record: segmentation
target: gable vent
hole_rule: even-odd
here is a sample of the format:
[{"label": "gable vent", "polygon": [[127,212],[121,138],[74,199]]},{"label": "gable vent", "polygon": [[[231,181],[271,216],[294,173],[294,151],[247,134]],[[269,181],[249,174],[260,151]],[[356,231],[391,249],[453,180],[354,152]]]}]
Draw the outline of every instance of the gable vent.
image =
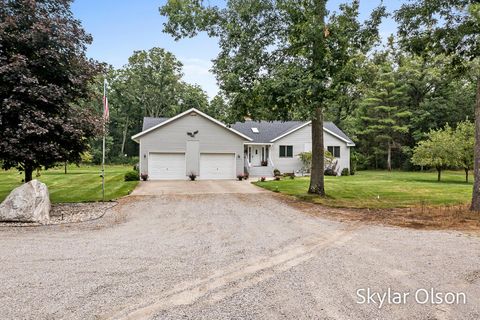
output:
[{"label": "gable vent", "polygon": [[251,132],[255,133],[259,133],[259,132],[258,128],[254,127],[250,129],[253,131]]}]

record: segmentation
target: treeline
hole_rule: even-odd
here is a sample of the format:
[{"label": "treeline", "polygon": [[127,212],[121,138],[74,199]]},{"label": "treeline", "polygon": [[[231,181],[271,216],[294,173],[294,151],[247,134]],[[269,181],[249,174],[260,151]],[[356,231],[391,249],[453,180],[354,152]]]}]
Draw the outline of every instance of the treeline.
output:
[{"label": "treeline", "polygon": [[[327,119],[331,120],[348,133],[356,143],[353,154],[353,158],[358,169],[400,169],[409,170],[421,168],[412,163],[413,150],[417,144],[427,138],[430,131],[441,129],[447,124],[454,128],[462,121],[474,120],[475,92],[476,79],[466,73],[462,78],[451,71],[451,58],[439,55],[431,55],[427,52],[420,56],[405,52],[396,44],[394,38],[390,37],[384,49],[376,51],[364,64],[361,81],[355,86],[345,87],[345,96],[339,96],[327,106]],[[473,149],[468,151],[473,155]]]},{"label": "treeline", "polygon": [[[394,38],[390,37],[385,47],[377,50],[369,56],[364,56],[358,72],[361,76],[355,85],[345,85],[340,94],[330,100],[326,106],[326,120],[331,120],[351,136],[356,143],[352,156],[356,169],[398,169],[409,170],[421,168],[412,163],[413,150],[418,143],[426,139],[429,132],[443,128],[447,124],[454,128],[460,123],[474,118],[473,109],[475,102],[475,79],[469,76],[459,77],[450,72],[451,61],[447,57],[427,54],[419,56],[408,53],[397,46]],[[110,106],[110,119],[107,141],[107,161],[117,163],[136,162],[130,158],[138,155],[138,145],[129,138],[142,130],[143,117],[170,117],[193,107],[197,108],[222,121],[229,122],[240,120],[234,118],[235,106],[230,105],[221,93],[210,100],[199,85],[191,85],[182,80],[182,64],[172,53],[160,48],[154,48],[148,51],[137,51],[131,56],[127,65],[120,69],[107,68],[107,79],[109,83],[108,97]],[[101,159],[101,145],[98,139],[91,143],[93,161],[99,163]],[[98,91],[96,104],[101,105],[101,89],[103,79],[99,78],[96,85]]]},{"label": "treeline", "polygon": [[[108,80],[108,98],[110,109],[110,118],[106,143],[107,162],[122,163],[135,163],[136,159],[130,159],[138,155],[138,145],[129,138],[142,130],[143,117],[171,117],[191,108],[197,108],[221,120],[225,120],[227,115],[227,106],[223,97],[219,94],[209,101],[207,94],[200,86],[186,83],[182,78],[182,63],[171,53],[161,48],[153,48],[147,51],[137,51],[130,57],[127,65],[119,69],[115,69],[110,66],[106,66],[106,75],[99,76],[96,83],[95,105],[102,106],[103,77]],[[101,163],[101,141],[96,139],[91,142],[91,158],[94,163]]]}]

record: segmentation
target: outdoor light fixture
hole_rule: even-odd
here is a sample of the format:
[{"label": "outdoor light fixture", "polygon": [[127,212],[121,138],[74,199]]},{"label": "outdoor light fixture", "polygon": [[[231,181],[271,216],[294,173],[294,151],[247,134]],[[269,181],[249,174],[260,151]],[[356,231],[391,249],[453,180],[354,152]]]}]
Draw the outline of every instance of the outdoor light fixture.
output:
[{"label": "outdoor light fixture", "polygon": [[144,158],[146,158],[146,154],[144,154]]}]

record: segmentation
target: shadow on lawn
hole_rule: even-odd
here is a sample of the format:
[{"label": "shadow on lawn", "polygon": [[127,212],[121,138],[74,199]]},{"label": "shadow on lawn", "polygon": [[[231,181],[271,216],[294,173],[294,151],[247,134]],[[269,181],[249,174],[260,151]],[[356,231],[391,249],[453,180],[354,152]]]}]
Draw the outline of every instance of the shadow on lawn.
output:
[{"label": "shadow on lawn", "polygon": [[444,180],[438,181],[435,179],[421,178],[417,178],[415,179],[406,179],[403,181],[408,182],[412,182],[427,183],[432,184],[430,183],[445,184],[460,185],[469,186],[473,186],[473,182],[469,181],[468,183],[464,181],[456,180]]}]

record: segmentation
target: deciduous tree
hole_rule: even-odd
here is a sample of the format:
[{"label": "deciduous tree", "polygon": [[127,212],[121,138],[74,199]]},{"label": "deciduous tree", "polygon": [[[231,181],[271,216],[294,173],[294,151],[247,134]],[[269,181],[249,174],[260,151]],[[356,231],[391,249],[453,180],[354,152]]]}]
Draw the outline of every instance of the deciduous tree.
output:
[{"label": "deciduous tree", "polygon": [[458,124],[456,129],[454,133],[456,152],[457,161],[459,166],[465,171],[465,179],[468,184],[469,178],[469,170],[473,170],[474,160],[475,134],[475,127],[473,123],[469,121],[465,121]]},{"label": "deciduous tree", "polygon": [[300,2],[292,0],[229,0],[223,9],[198,0],[169,0],[161,9],[161,13],[169,18],[163,31],[173,35],[177,39],[194,36],[199,32],[205,31],[211,36],[218,37],[221,51],[215,60],[213,69],[216,74],[221,90],[226,93],[230,104],[233,118],[241,120],[246,116],[256,119],[282,119],[287,120],[295,116],[312,120],[312,170],[308,192],[325,196],[324,179],[324,156],[323,125],[324,111],[328,103],[346,84],[356,82],[355,66],[358,62],[378,39],[378,26],[385,11],[382,6],[373,11],[370,19],[364,23],[359,22],[359,1],[355,0],[350,4],[341,5],[339,11],[329,14],[326,8],[327,0],[312,0]]},{"label": "deciduous tree", "polygon": [[[478,60],[480,56],[480,26],[479,5],[477,0],[416,0],[410,3],[404,4],[396,14],[396,18],[400,25],[399,33],[402,37],[403,45],[411,51],[416,53],[431,52],[438,54],[446,54],[452,58],[452,69],[461,74],[472,71],[477,83],[477,95],[475,111],[475,125],[476,129],[475,140],[475,148],[474,183],[472,197],[471,210],[480,211],[480,68],[471,66],[478,66]],[[470,62],[477,60],[474,64]]]},{"label": "deciduous tree", "polygon": [[71,0],[20,0],[16,1],[0,0],[0,158],[4,169],[15,167],[25,172],[25,181],[31,181],[33,170],[42,167],[49,168],[59,162],[71,161],[76,162],[80,161],[80,156],[88,147],[88,137],[95,135],[99,117],[87,106],[80,106],[79,100],[88,96],[90,83],[97,72],[96,64],[85,56],[86,45],[91,42],[91,37],[83,30],[79,21],[74,18],[70,9]]},{"label": "deciduous tree", "polygon": [[455,144],[454,131],[448,124],[442,129],[430,131],[426,140],[420,141],[413,151],[412,162],[417,165],[430,167],[436,169],[438,174],[437,180],[441,181],[441,171],[449,167],[454,167],[458,165],[458,160],[456,152],[457,148]]}]

